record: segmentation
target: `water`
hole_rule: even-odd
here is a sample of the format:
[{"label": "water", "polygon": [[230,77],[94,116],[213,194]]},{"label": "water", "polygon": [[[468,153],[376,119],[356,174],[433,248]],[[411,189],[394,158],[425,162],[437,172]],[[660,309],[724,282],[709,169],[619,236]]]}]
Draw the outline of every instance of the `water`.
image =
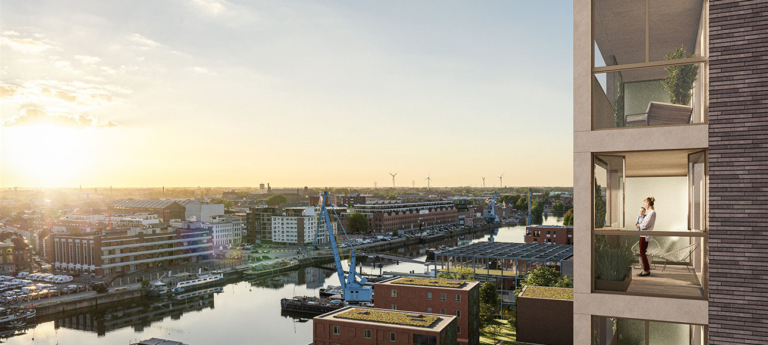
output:
[{"label": "water", "polygon": [[[127,344],[131,341],[147,339],[154,337],[179,341],[192,345],[207,344],[309,344],[312,340],[312,321],[301,322],[298,315],[282,315],[279,303],[280,298],[302,295],[318,295],[318,288],[328,285],[340,285],[335,271],[321,268],[306,268],[270,279],[234,282],[225,285],[218,291],[185,300],[162,303],[148,300],[122,303],[117,306],[95,311],[79,312],[64,316],[38,318],[38,325],[24,334],[19,334],[3,340],[9,344],[63,345],[74,344]],[[489,235],[475,234],[423,246],[416,245],[394,251],[399,255],[411,257],[417,260],[425,260],[427,249],[442,245],[464,245],[472,242],[487,241]],[[376,274],[387,271],[424,273],[425,266],[421,264],[385,261],[382,268],[373,267],[370,259],[364,261],[363,272]],[[523,242],[526,226],[502,227],[495,238],[496,242]],[[549,216],[543,224],[561,224],[562,218]]]}]

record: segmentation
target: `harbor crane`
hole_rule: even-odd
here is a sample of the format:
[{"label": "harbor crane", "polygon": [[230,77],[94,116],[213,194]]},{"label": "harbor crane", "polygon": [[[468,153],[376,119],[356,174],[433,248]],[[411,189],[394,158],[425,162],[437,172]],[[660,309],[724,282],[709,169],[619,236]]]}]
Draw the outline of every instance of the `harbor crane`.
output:
[{"label": "harbor crane", "polygon": [[[372,287],[364,284],[368,281],[363,277],[357,273],[355,249],[340,221],[339,224],[344,235],[347,239],[351,250],[349,268],[349,273],[345,276],[344,269],[342,265],[340,252],[334,235],[333,230],[325,200],[330,200],[328,192],[324,191],[320,198],[318,205],[320,209],[319,217],[322,217],[317,222],[317,226],[313,246],[317,246],[318,237],[321,230],[320,227],[322,221],[325,225],[325,229],[329,237],[330,245],[334,256],[335,266],[342,290],[344,299],[348,303],[353,303],[370,302],[372,298]],[[335,211],[335,205],[329,204],[334,207],[333,211],[338,220],[338,216]]]},{"label": "harbor crane", "polygon": [[[498,199],[498,192],[494,192],[493,197],[486,200],[489,205],[489,213],[484,215],[483,216],[487,224],[495,224],[500,222],[499,217],[495,213],[495,205]],[[498,234],[498,228],[496,228],[489,238],[489,242],[494,242],[494,236]]]}]

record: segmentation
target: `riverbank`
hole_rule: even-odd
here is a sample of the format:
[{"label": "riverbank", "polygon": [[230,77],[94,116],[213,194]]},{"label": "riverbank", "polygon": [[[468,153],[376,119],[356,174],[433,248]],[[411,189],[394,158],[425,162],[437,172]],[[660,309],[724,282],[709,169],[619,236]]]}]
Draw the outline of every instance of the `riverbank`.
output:
[{"label": "riverbank", "polygon": [[[145,296],[146,290],[142,289],[140,283],[133,283],[110,287],[110,292],[99,294],[94,291],[85,292],[69,295],[64,295],[46,300],[41,303],[26,303],[21,306],[33,307],[37,308],[37,317],[49,317],[80,309],[96,308],[101,306],[123,301],[139,299]],[[456,237],[490,231],[501,226],[501,224],[492,226],[486,225],[475,228],[464,229],[441,233],[424,238],[401,238],[389,241],[378,242],[356,246],[356,252],[360,254],[367,253],[385,252],[413,245],[433,243]],[[305,267],[317,266],[335,261],[329,248],[321,250],[314,251],[309,255],[302,255],[288,259],[295,262],[288,266],[256,272],[252,279],[267,277],[291,271]],[[240,280],[244,271],[250,268],[252,264],[237,265],[220,269],[226,280]],[[343,248],[342,254],[347,256],[351,250]]]}]

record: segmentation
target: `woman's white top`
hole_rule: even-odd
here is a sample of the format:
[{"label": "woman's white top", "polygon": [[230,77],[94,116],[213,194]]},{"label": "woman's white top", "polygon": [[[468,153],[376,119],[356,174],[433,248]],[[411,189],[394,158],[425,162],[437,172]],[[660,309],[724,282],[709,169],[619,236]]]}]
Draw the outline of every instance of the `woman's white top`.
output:
[{"label": "woman's white top", "polygon": [[[652,231],[654,227],[656,215],[655,210],[649,210],[651,211],[647,212],[644,218],[642,223],[640,225],[640,231]],[[646,241],[651,241],[653,237],[649,236],[642,236],[644,237]]]}]

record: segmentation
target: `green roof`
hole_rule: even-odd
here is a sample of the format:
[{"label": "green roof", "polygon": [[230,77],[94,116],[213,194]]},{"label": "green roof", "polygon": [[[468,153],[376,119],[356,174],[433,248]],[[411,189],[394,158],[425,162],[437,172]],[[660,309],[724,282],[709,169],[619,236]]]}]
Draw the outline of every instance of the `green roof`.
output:
[{"label": "green roof", "polygon": [[333,316],[336,318],[386,323],[406,326],[425,327],[430,327],[441,318],[431,315],[426,315],[413,312],[403,312],[372,309],[353,308],[349,310],[335,315]]},{"label": "green roof", "polygon": [[525,290],[521,297],[542,298],[546,299],[569,300],[573,300],[573,288],[563,288],[549,287],[533,286],[529,285],[525,287]]},{"label": "green roof", "polygon": [[439,279],[429,278],[415,278],[407,277],[405,278],[401,278],[394,281],[391,283],[394,284],[412,285],[421,286],[442,287],[449,288],[460,288],[467,282],[458,280]]}]

